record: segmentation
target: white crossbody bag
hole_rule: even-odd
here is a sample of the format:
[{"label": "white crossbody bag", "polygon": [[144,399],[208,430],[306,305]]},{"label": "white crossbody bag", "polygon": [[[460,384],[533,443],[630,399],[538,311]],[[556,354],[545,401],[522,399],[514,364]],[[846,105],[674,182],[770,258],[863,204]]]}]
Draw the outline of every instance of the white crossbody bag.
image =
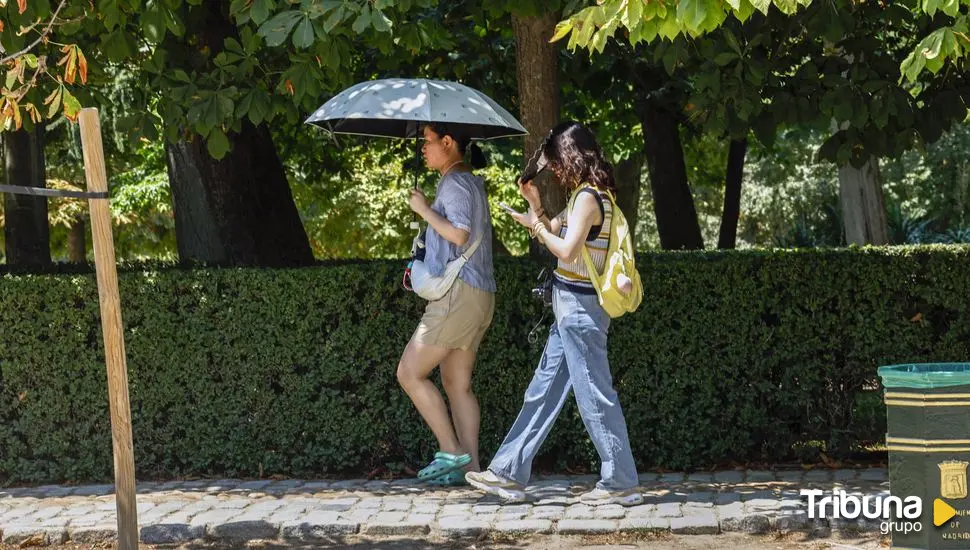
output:
[{"label": "white crossbody bag", "polygon": [[405,288],[412,290],[421,297],[429,301],[434,301],[442,298],[450,289],[464,266],[477,249],[484,235],[479,235],[469,248],[457,258],[446,265],[444,272],[441,276],[432,276],[429,271],[425,262],[417,257],[416,252],[425,246],[420,232],[414,239],[412,250],[412,259],[405,273]]}]

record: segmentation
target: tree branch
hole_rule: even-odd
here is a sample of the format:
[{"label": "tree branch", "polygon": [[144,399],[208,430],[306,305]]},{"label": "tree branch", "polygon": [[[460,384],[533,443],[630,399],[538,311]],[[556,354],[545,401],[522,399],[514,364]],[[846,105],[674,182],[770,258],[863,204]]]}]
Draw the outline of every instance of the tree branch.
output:
[{"label": "tree branch", "polygon": [[29,45],[20,51],[0,59],[0,64],[4,64],[17,58],[29,52],[44,40],[50,33],[60,11],[66,4],[67,0],[61,0],[50,21],[47,26],[38,38]]}]

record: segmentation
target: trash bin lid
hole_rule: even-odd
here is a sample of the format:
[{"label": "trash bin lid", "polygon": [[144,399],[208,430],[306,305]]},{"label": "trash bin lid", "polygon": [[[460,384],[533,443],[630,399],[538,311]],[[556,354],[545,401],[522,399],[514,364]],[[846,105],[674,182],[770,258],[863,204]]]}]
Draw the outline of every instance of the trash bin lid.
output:
[{"label": "trash bin lid", "polygon": [[935,388],[965,385],[970,385],[970,363],[927,363],[923,364],[904,364],[883,366],[878,368],[878,374],[882,379],[884,387],[891,388]]}]

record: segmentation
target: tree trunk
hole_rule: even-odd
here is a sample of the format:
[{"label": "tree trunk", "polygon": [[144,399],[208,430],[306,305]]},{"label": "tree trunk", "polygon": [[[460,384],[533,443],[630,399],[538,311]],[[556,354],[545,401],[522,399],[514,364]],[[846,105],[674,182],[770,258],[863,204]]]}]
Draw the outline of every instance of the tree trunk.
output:
[{"label": "tree trunk", "polygon": [[648,100],[644,102],[641,112],[644,141],[644,150],[646,155],[661,247],[666,250],[687,249],[702,249],[704,245],[692,196],[687,179],[683,153],[678,128],[679,124],[673,114]]},{"label": "tree trunk", "polygon": [[747,138],[730,140],[727,162],[725,196],[718,242],[718,249],[736,249],[737,233],[740,210],[741,191],[743,178],[743,170],[747,147]]},{"label": "tree trunk", "polygon": [[233,149],[220,161],[209,156],[204,140],[200,138],[181,142],[169,148],[169,168],[176,219],[176,229],[181,259],[252,266],[284,266],[307,265],[313,262],[312,251],[290,191],[283,167],[266,126],[255,127],[246,120],[241,132],[228,135]]},{"label": "tree trunk", "polygon": [[[542,140],[559,121],[558,47],[549,43],[559,18],[553,12],[538,16],[522,17],[513,15],[512,21],[516,45],[516,64],[519,101],[520,120],[530,134],[524,138],[524,168],[529,162]],[[547,169],[534,183],[539,187],[543,207],[550,217],[554,216],[566,206],[566,193]],[[541,253],[534,241],[530,241],[530,253],[535,257]]]},{"label": "tree trunk", "polygon": [[166,145],[166,158],[173,203],[178,254],[181,261],[220,264],[228,263],[228,254],[219,232],[212,208],[209,203],[201,175],[193,160],[188,142]]},{"label": "tree trunk", "polygon": [[[889,236],[888,223],[881,185],[881,177],[877,158],[871,157],[860,169],[848,164],[839,167],[840,201],[842,209],[843,226],[846,243],[860,245],[868,244],[879,245],[889,244]],[[834,119],[831,124],[833,133],[848,128],[848,122],[839,125]],[[842,54],[849,65],[857,63],[853,54]],[[860,54],[858,64],[865,63],[865,57]],[[838,52],[843,53],[842,48],[835,48]],[[826,40],[827,47],[832,45]]]},{"label": "tree trunk", "polygon": [[[19,194],[5,194],[5,229],[6,261],[10,265],[43,266],[51,263],[49,236],[48,207],[46,198]],[[20,130],[6,133],[3,140],[6,163],[6,180],[9,185],[46,188],[46,169],[44,153],[45,136],[43,126],[38,125],[33,131]]]},{"label": "tree trunk", "polygon": [[69,228],[68,243],[69,261],[73,263],[85,263],[87,259],[86,252],[86,225],[83,219],[78,219],[73,222]]},{"label": "tree trunk", "polygon": [[[272,137],[265,125],[253,126],[248,120],[243,122],[241,132],[228,134],[232,150],[221,160],[215,160],[209,154],[203,139],[196,135],[167,148],[167,161],[171,183],[180,259],[218,264],[261,266],[285,266],[306,265],[313,262],[313,255]],[[169,45],[174,65],[182,64],[187,69],[213,70],[211,60],[223,49],[225,38],[238,38],[237,28],[228,16],[229,1],[223,0],[208,0],[193,11],[187,22],[189,40],[173,40]]]},{"label": "tree trunk", "polygon": [[856,168],[849,164],[839,167],[840,196],[845,234],[847,244],[865,245],[863,244],[882,245],[889,244],[888,224],[883,196],[878,159],[871,157],[862,168]]},{"label": "tree trunk", "polygon": [[636,227],[638,218],[639,202],[640,197],[643,161],[643,154],[638,152],[619,162],[615,166],[614,175],[616,186],[616,195],[617,205],[624,215],[631,230],[631,237],[635,244]]}]

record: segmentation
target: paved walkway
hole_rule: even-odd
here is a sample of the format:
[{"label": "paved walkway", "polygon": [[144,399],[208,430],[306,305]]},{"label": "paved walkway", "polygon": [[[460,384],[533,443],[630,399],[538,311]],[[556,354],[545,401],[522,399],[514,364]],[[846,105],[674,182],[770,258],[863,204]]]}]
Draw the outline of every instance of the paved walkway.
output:
[{"label": "paved walkway", "polygon": [[[595,476],[539,477],[529,489],[530,502],[510,505],[468,488],[434,489],[413,480],[378,481],[214,480],[138,484],[138,517],[143,544],[181,543],[200,539],[254,540],[275,539],[293,542],[327,541],[353,535],[467,537],[490,533],[525,534],[538,533],[583,534],[667,530],[679,534],[714,534],[726,532],[810,531],[823,538],[834,531],[876,531],[879,524],[863,521],[850,524],[807,518],[806,500],[798,494],[802,488],[841,489],[856,495],[889,495],[886,469],[820,471],[729,471],[693,474],[648,474],[640,476],[645,502],[636,507],[604,506],[594,508],[578,503],[577,496],[595,483]],[[112,485],[0,488],[0,531],[4,543],[54,544],[66,542],[93,543],[116,538],[115,502]]]}]

